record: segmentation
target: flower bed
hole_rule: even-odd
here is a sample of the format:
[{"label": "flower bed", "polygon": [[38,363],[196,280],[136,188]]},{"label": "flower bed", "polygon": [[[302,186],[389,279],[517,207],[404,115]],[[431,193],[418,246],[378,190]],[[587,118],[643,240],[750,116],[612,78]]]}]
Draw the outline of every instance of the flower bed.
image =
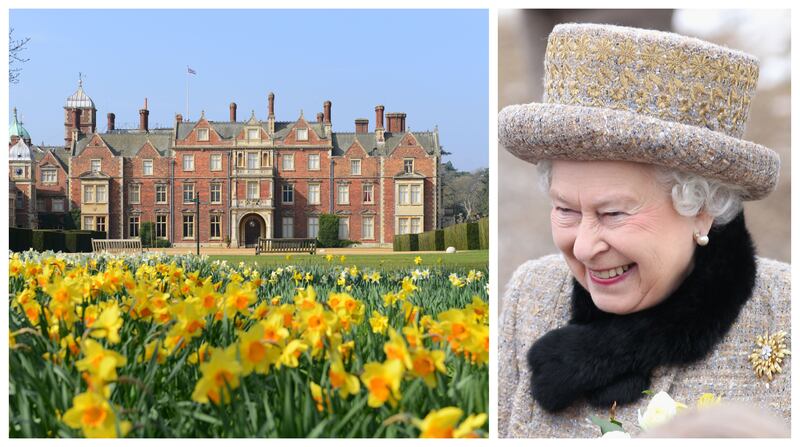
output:
[{"label": "flower bed", "polygon": [[27,252],[10,257],[10,435],[14,437],[124,436],[135,437],[345,437],[486,436],[488,399],[488,334],[487,279],[484,271],[455,272],[421,266],[413,271],[388,273],[335,264],[306,267],[253,268],[190,256],[142,255],[68,255]]}]

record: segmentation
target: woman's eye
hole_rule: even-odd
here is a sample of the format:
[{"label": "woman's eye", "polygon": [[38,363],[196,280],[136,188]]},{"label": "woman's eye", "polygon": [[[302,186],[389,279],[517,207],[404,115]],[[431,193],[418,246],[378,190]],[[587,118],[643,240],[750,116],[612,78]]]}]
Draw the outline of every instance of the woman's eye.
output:
[{"label": "woman's eye", "polygon": [[619,211],[611,211],[613,212],[608,212],[602,213],[602,216],[607,217],[612,217],[612,218],[625,216],[627,214],[626,213]]},{"label": "woman's eye", "polygon": [[570,214],[577,213],[576,211],[571,209],[560,207],[556,207],[556,209],[559,213],[566,214]]}]

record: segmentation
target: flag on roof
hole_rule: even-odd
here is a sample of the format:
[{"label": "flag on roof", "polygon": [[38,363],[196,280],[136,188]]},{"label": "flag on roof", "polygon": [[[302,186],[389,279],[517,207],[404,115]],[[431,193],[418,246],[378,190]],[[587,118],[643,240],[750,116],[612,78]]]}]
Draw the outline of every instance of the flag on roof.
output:
[{"label": "flag on roof", "polygon": [[192,74],[196,75],[196,71],[187,66],[188,74]]}]

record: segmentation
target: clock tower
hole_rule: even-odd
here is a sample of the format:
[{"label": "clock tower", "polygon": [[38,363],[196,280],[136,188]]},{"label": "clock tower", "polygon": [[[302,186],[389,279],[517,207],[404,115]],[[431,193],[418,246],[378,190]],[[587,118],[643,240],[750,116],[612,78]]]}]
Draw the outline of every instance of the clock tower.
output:
[{"label": "clock tower", "polygon": [[14,215],[17,222],[10,223],[15,226],[25,228],[35,228],[37,223],[36,212],[34,207],[36,203],[35,168],[34,158],[30,148],[26,143],[24,139],[18,139],[14,145],[10,148],[9,155],[9,179],[10,183],[9,192],[14,194],[15,210]]}]

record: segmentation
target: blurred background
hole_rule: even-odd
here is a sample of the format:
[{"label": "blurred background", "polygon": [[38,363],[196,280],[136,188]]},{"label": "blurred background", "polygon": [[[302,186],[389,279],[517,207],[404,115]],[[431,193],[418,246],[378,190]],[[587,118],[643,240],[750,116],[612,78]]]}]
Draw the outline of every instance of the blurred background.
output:
[{"label": "blurred background", "polygon": [[[556,24],[569,22],[602,23],[670,31],[706,40],[755,55],[760,59],[760,74],[757,90],[751,104],[745,139],[774,149],[780,154],[781,162],[780,180],[776,191],[763,200],[745,203],[746,219],[759,255],[790,263],[790,10],[654,10],[501,10],[499,16],[499,97],[499,108],[514,104],[540,102],[542,98],[544,57],[548,35]],[[520,161],[500,146],[498,185],[499,270],[497,278],[503,291],[514,270],[524,261],[557,252],[550,235],[550,200],[538,190],[535,165]]]}]

